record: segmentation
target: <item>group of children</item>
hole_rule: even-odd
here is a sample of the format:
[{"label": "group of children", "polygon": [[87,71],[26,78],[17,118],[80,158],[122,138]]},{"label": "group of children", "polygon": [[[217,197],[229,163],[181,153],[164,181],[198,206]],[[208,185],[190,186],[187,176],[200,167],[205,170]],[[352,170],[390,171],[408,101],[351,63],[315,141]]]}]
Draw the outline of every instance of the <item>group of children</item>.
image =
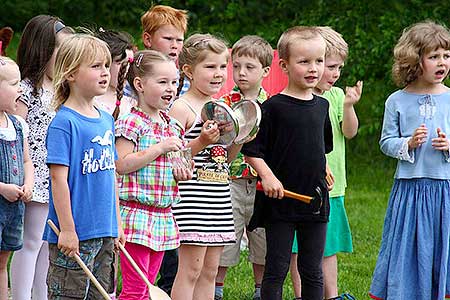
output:
[{"label": "group of children", "polygon": [[[256,139],[243,145],[218,143],[224,125],[202,119],[201,110],[227,82],[228,46],[221,38],[208,34],[194,34],[184,41],[187,28],[187,12],[158,4],[142,16],[144,51],[134,51],[131,37],[124,33],[101,29],[78,35],[58,18],[44,15],[35,17],[26,25],[18,48],[17,65],[10,58],[0,57],[0,231],[0,299],[7,299],[8,283],[7,264],[10,253],[15,250],[11,264],[11,289],[13,299],[96,299],[102,297],[72,257],[78,254],[107,291],[114,294],[117,276],[115,251],[122,243],[152,284],[160,273],[159,285],[171,294],[172,299],[224,299],[223,287],[228,267],[238,264],[240,242],[245,231],[249,241],[249,259],[253,266],[255,289],[253,299],[281,300],[284,281],[290,267],[296,299],[355,299],[351,294],[338,294],[336,253],[352,251],[351,234],[344,206],[345,186],[345,140],[356,136],[358,121],[354,108],[362,93],[362,81],[344,90],[334,87],[348,54],[348,46],[340,34],[328,27],[297,26],[286,30],[278,41],[279,66],[288,78],[288,85],[278,94],[271,97],[262,86],[263,79],[268,76],[273,58],[273,48],[260,36],[244,36],[232,46],[231,54],[235,88],[218,100],[233,105],[245,99],[260,103],[263,115]],[[449,130],[448,88],[442,83],[450,69],[450,32],[444,27],[431,21],[412,26],[404,32],[394,51],[394,77],[403,89],[392,94],[387,101],[380,146],[383,152],[400,160],[386,218],[381,248],[370,293],[373,299],[441,299],[450,294],[448,277],[450,233],[450,222],[448,218],[450,188],[449,145],[445,132]],[[122,290],[119,299],[149,299],[149,291],[126,257],[121,255]],[[319,205],[314,206],[284,196],[285,189],[306,195],[316,195]],[[170,154],[187,150],[192,154],[192,165],[174,165]],[[51,219],[60,230],[59,237],[44,222]],[[259,180],[264,191],[255,190]]]}]

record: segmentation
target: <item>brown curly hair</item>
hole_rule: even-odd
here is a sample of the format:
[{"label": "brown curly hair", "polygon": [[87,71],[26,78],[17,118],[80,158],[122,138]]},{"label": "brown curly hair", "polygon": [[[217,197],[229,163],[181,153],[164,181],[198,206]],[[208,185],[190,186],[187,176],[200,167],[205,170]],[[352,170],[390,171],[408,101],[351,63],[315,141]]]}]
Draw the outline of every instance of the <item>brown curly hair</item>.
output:
[{"label": "brown curly hair", "polygon": [[447,27],[429,20],[417,23],[404,30],[394,49],[394,61],[392,69],[392,75],[395,83],[400,87],[404,87],[413,82],[422,74],[421,61],[424,55],[432,51],[442,48],[446,50],[450,50],[450,33]]}]

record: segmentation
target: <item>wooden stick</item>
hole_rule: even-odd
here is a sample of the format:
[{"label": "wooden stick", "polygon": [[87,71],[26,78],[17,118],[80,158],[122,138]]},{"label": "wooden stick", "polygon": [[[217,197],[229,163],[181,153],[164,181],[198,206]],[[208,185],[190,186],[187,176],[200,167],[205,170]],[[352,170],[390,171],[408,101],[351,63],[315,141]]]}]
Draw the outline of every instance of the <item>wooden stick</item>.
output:
[{"label": "wooden stick", "polygon": [[[74,257],[73,257],[78,264],[83,270],[85,273],[94,284],[102,295],[104,299],[108,300],[112,300],[111,299],[109,295],[101,285],[89,269],[82,260],[78,254],[75,254]],[[58,228],[56,226],[52,221],[53,220],[48,219],[47,223],[55,233],[58,237],[60,233],[60,232]]]}]

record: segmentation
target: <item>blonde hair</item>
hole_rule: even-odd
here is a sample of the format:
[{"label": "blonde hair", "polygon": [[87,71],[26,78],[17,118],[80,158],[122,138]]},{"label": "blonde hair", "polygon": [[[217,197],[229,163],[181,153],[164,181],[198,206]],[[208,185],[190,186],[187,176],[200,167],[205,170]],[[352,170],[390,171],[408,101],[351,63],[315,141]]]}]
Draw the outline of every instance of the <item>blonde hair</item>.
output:
[{"label": "blonde hair", "polygon": [[65,39],[57,53],[54,69],[53,83],[55,90],[53,102],[54,109],[58,111],[61,106],[68,98],[70,94],[70,88],[67,79],[68,76],[76,72],[83,63],[92,64],[99,55],[103,56],[107,63],[111,64],[111,56],[107,44],[103,41],[93,36],[85,34],[75,34]]},{"label": "blonde hair", "polygon": [[143,31],[152,34],[162,26],[166,25],[170,25],[174,26],[177,30],[182,31],[184,35],[187,30],[188,16],[186,10],[181,10],[173,8],[169,6],[161,5],[155,5],[150,8],[141,18],[141,20]]},{"label": "blonde hair", "polygon": [[[209,52],[212,52],[216,54],[220,54],[226,51],[227,55],[227,61],[229,56],[227,45],[225,41],[221,39],[210,34],[192,34],[186,41],[179,56],[178,63],[181,70],[182,70],[184,65],[188,65],[193,67],[204,60]],[[180,81],[178,89],[177,94],[179,94],[182,88],[185,74],[181,71],[180,77]]]},{"label": "blonde hair", "polygon": [[323,39],[317,27],[309,26],[297,26],[290,28],[283,32],[279,39],[277,46],[279,57],[281,59],[288,60],[290,53],[290,47],[292,43],[298,40],[310,40],[314,39],[318,37]]},{"label": "blonde hair", "polygon": [[271,66],[273,58],[273,50],[270,44],[264,39],[258,36],[254,35],[248,35],[241,38],[233,45],[231,55],[233,58],[236,54],[239,57],[244,56],[248,56],[259,60],[263,68]]},{"label": "blonde hair", "polygon": [[326,52],[325,56],[326,58],[333,55],[338,55],[344,62],[347,58],[348,54],[348,45],[340,33],[336,32],[335,30],[330,27],[326,26],[317,27],[321,35],[324,39],[326,43]]},{"label": "blonde hair", "polygon": [[392,69],[392,74],[394,81],[399,87],[403,87],[415,81],[422,73],[420,65],[423,56],[432,51],[442,48],[446,50],[450,50],[450,32],[444,25],[438,24],[432,21],[424,21],[412,25],[404,30],[394,49],[394,61]]},{"label": "blonde hair", "polygon": [[5,72],[1,69],[9,65],[15,66],[17,69],[18,71],[19,69],[19,68],[15,61],[8,57],[4,56],[0,56],[0,81],[4,80],[8,80],[8,78],[5,78],[4,74]]},{"label": "blonde hair", "polygon": [[143,78],[148,77],[153,75],[155,71],[154,64],[162,62],[169,62],[174,63],[169,57],[165,55],[158,51],[152,50],[143,50],[135,53],[133,61],[130,65],[127,75],[127,79],[132,88],[136,94],[138,94],[136,89],[134,85],[134,79],[137,77]]}]

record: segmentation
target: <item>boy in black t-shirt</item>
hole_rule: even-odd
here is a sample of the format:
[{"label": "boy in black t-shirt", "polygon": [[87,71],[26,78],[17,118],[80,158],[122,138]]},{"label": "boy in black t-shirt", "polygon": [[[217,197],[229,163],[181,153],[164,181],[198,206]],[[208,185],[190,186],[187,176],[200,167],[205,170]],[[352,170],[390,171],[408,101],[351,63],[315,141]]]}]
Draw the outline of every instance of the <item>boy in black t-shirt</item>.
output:
[{"label": "boy in black t-shirt", "polygon": [[[312,93],[313,89],[320,80],[324,69],[325,42],[316,27],[294,27],[284,32],[278,41],[278,49],[281,69],[287,74],[289,79],[288,86],[279,94],[271,98],[262,105],[263,115],[260,131],[256,139],[243,147],[242,151],[261,178],[264,194],[259,193],[255,205],[255,210],[250,227],[265,227],[267,244],[266,266],[261,291],[262,300],[281,300],[283,283],[288,271],[294,234],[294,230],[298,231],[298,246],[299,252],[298,267],[302,282],[302,299],[321,300],[323,296],[322,262],[329,211],[327,184],[325,180],[326,172],[326,164],[325,153],[332,151],[332,131],[328,113],[328,101]],[[318,212],[310,205],[288,198],[284,198],[283,189],[312,196],[317,186],[321,188],[323,199],[322,206]]]}]

